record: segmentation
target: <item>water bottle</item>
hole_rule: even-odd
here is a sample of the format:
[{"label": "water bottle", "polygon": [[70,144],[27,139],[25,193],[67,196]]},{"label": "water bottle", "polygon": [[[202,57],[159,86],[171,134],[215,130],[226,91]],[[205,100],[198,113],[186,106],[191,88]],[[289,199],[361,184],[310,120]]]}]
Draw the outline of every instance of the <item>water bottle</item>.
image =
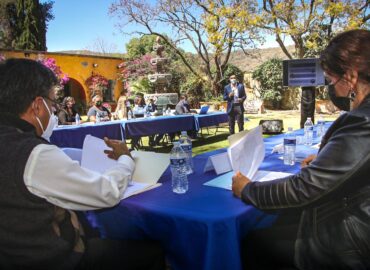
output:
[{"label": "water bottle", "polygon": [[188,188],[187,169],[186,158],[186,154],[181,147],[179,142],[174,142],[174,145],[171,151],[170,156],[170,165],[172,177],[172,189],[174,193],[182,194],[187,192]]},{"label": "water bottle", "polygon": [[294,165],[295,163],[295,156],[296,142],[296,138],[294,134],[293,135],[293,130],[290,126],[288,129],[288,131],[284,138],[284,152],[283,156],[284,164],[287,165]]},{"label": "water bottle", "polygon": [[127,120],[129,120],[133,118],[133,115],[131,110],[132,109],[128,110],[127,115]]},{"label": "water bottle", "polygon": [[81,122],[79,114],[77,112],[75,116],[75,121],[76,125],[80,125],[80,120]]},{"label": "water bottle", "polygon": [[304,136],[305,144],[308,145],[312,145],[313,143],[313,123],[310,117],[308,117],[304,125]]},{"label": "water bottle", "polygon": [[181,134],[179,141],[180,145],[186,154],[187,158],[186,157],[187,169],[187,173],[189,174],[193,173],[194,169],[194,167],[192,157],[192,142],[190,138],[188,136],[186,131],[182,131]]},{"label": "water bottle", "polygon": [[325,122],[323,118],[322,117],[318,120],[317,125],[317,137],[321,138],[325,133]]}]

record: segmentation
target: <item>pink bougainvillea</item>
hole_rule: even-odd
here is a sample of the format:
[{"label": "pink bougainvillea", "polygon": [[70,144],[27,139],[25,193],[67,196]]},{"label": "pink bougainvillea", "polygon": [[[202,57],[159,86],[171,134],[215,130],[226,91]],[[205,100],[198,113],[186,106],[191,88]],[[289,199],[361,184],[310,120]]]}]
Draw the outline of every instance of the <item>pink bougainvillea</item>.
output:
[{"label": "pink bougainvillea", "polygon": [[119,79],[120,79],[125,82],[139,79],[140,78],[146,76],[154,71],[154,68],[150,62],[151,58],[152,58],[151,55],[147,54],[139,58],[129,61],[122,63],[118,66],[121,69],[118,75]]},{"label": "pink bougainvillea", "polygon": [[109,81],[103,76],[99,74],[94,74],[88,78],[85,82],[89,89],[94,91],[96,90],[100,90],[104,92],[104,91],[108,89],[109,85]]},{"label": "pink bougainvillea", "polygon": [[67,74],[63,72],[62,71],[60,67],[56,64],[56,60],[53,58],[40,58],[38,61],[47,67],[51,70],[52,70],[55,75],[59,78],[60,82],[60,86],[63,88],[65,84],[69,81],[69,78]]}]

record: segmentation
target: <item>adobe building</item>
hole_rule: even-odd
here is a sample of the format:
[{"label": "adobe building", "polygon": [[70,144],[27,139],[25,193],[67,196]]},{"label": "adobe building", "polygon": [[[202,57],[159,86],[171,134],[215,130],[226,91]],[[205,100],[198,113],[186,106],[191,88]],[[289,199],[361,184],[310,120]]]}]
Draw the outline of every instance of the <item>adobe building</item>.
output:
[{"label": "adobe building", "polygon": [[12,50],[8,50],[0,49],[0,54],[3,54],[7,59],[12,58],[26,58],[35,60],[41,57],[48,58],[54,58],[56,62],[56,65],[60,67],[62,72],[68,74],[69,80],[64,88],[65,96],[71,96],[75,98],[76,104],[80,104],[85,109],[90,106],[91,97],[91,93],[85,82],[91,75],[103,75],[109,82],[108,90],[103,93],[104,101],[111,103],[114,105],[118,98],[123,87],[122,81],[116,79],[119,71],[119,64],[122,63],[122,59],[113,57],[87,55],[64,53],[34,51]]}]

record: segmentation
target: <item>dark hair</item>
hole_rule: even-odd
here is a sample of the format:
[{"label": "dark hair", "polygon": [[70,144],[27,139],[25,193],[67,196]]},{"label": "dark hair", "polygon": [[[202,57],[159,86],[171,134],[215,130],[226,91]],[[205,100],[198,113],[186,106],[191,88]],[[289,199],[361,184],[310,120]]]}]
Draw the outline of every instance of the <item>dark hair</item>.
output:
[{"label": "dark hair", "polygon": [[370,82],[370,30],[357,29],[341,33],[332,39],[326,49],[322,53],[320,59],[321,65],[324,71],[340,76],[343,76],[347,70],[354,68],[358,71],[359,79]]},{"label": "dark hair", "polygon": [[24,113],[36,97],[40,96],[44,97],[48,97],[50,92],[59,82],[53,72],[42,64],[33,60],[25,59],[8,59],[0,64],[0,109],[18,115]]}]

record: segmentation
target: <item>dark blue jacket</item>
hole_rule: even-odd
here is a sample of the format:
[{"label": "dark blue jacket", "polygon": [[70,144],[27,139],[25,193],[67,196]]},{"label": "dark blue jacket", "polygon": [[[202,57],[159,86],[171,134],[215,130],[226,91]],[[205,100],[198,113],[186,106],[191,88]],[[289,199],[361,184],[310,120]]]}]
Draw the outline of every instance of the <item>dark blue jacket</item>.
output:
[{"label": "dark blue jacket", "polygon": [[[229,85],[225,86],[224,93],[224,100],[227,101],[227,112],[228,114],[231,112],[234,102],[234,95],[233,97],[229,97],[229,95],[232,91],[231,84],[227,84]],[[244,112],[244,108],[243,103],[245,101],[246,97],[244,86],[242,83],[238,83],[237,85],[238,91],[238,97],[242,99],[241,104],[241,111]]]}]

